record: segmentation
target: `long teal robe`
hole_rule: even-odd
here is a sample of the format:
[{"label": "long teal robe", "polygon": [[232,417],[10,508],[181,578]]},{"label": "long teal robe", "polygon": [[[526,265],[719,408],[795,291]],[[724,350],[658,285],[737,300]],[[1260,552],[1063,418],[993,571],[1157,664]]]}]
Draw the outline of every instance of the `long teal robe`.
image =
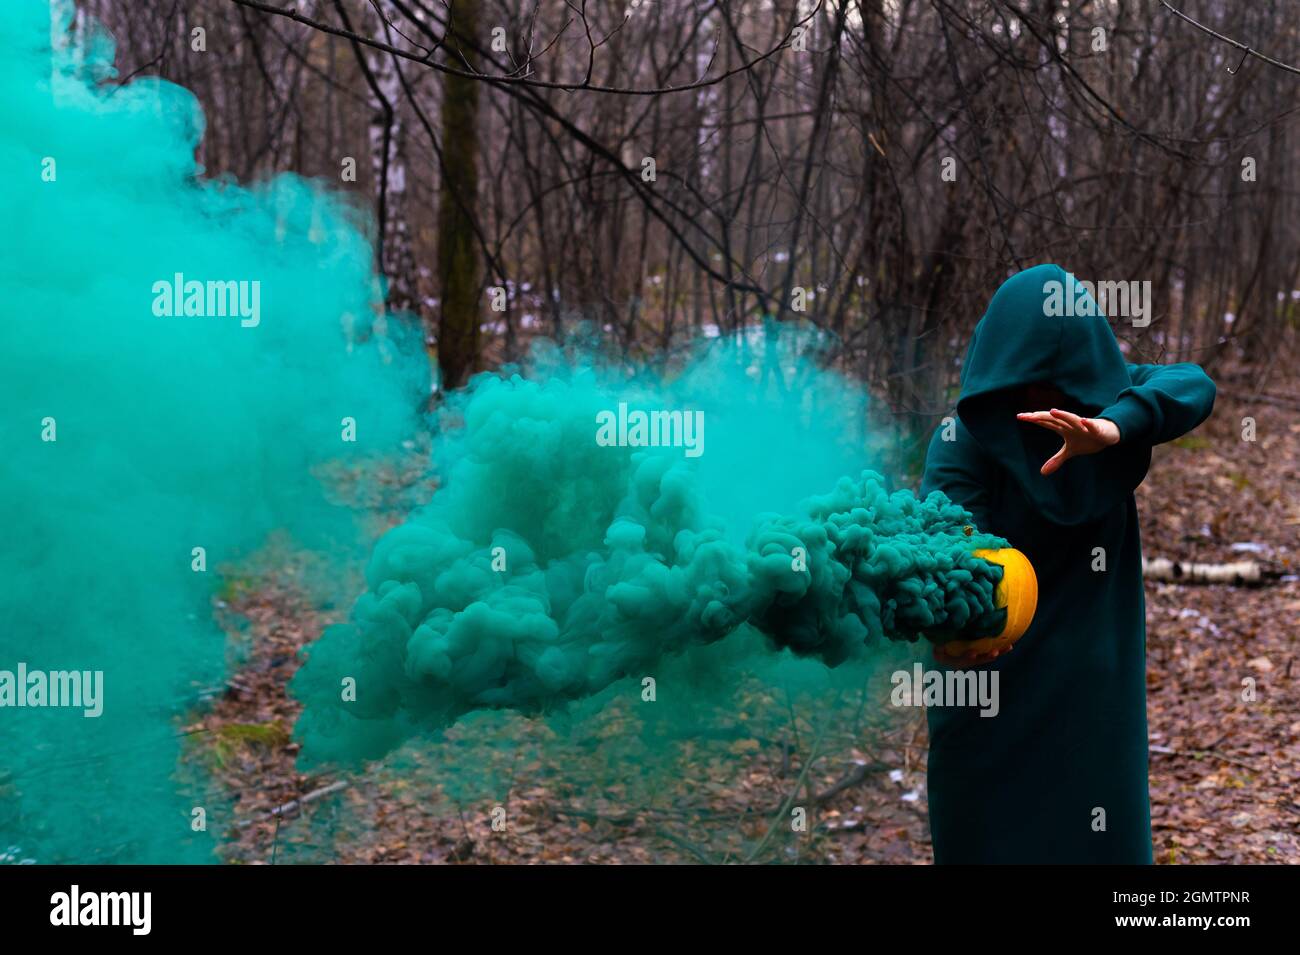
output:
[{"label": "long teal robe", "polygon": [[[941,491],[970,510],[979,529],[1005,537],[1033,562],[1040,589],[1034,622],[1012,651],[986,666],[999,671],[1000,712],[990,719],[974,708],[930,708],[929,805],[935,857],[938,863],[1148,863],[1152,860],[1145,697],[1145,618],[1138,517],[1133,493],[1149,467],[1151,446],[1185,434],[1209,417],[1216,386],[1196,364],[1127,365],[1108,322],[1083,287],[1056,265],[1042,265],[1017,274],[1001,285],[973,334],[963,369],[955,426],[940,427],[929,447],[921,491]],[[1066,395],[1065,410],[1116,422],[1121,442],[1095,454],[1069,459],[1054,475],[1043,477],[1038,469],[1062,444],[1056,433],[1015,419],[1019,405],[1021,388],[1030,383],[1052,384]],[[1052,284],[1059,282],[1071,304],[1060,308]]]}]

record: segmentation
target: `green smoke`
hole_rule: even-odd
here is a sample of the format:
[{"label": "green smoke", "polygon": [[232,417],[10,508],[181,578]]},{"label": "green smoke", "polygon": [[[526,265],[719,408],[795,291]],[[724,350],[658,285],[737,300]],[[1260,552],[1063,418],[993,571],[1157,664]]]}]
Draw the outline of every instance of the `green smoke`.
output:
[{"label": "green smoke", "polygon": [[[415,425],[409,411],[427,387],[421,350],[380,307],[364,222],[324,186],[286,175],[254,186],[206,179],[194,159],[204,120],[191,94],[157,79],[112,86],[112,43],[101,34],[69,46],[66,15],[19,3],[0,35],[0,162],[9,227],[0,238],[0,432],[8,459],[1,475],[0,670],[103,672],[102,715],[88,719],[78,707],[0,707],[0,849],[37,861],[208,862],[230,816],[190,734],[204,698],[222,688],[228,647],[210,612],[221,573],[279,529],[338,561],[360,560],[356,514],[327,502],[318,475],[332,463],[394,453]],[[431,462],[441,484],[429,505],[377,543],[353,617],[312,646],[294,688],[307,707],[297,729],[307,760],[365,758],[450,726],[440,770],[448,784],[493,772],[517,743],[510,713],[548,714],[552,725],[599,725],[654,675],[664,704],[638,711],[640,723],[592,772],[625,780],[673,741],[715,731],[718,709],[742,682],[788,689],[860,686],[859,664],[891,641],[992,627],[991,594],[998,571],[969,554],[998,540],[961,533],[968,515],[936,495],[923,503],[871,476],[861,391],[805,359],[806,334],[769,334],[712,346],[672,376],[603,365],[587,350],[540,349],[524,372],[485,376],[447,400]],[[596,414],[619,407],[703,412],[703,454],[596,444]],[[554,745],[567,767],[595,758],[576,733]],[[205,833],[191,826],[198,808],[208,813]],[[343,701],[343,680],[355,680],[355,701]]]},{"label": "green smoke", "polygon": [[[68,11],[27,2],[9,5],[0,41],[0,162],[5,228],[0,234],[0,431],[6,458],[0,477],[0,671],[103,671],[102,716],[88,719],[80,708],[0,707],[0,851],[38,861],[170,862],[212,860],[213,840],[230,820],[200,758],[183,760],[189,716],[224,681],[226,645],[209,606],[222,568],[281,527],[345,560],[359,539],[351,512],[327,504],[313,471],[328,463],[393,449],[408,432],[415,387],[391,339],[397,323],[377,312],[369,243],[353,212],[315,183],[287,176],[250,187],[205,179],[194,158],[204,118],[189,92],[153,78],[112,86],[112,42],[100,33],[75,46],[68,42]],[[169,315],[158,285],[184,281],[260,283],[255,313]],[[207,810],[207,831],[194,831],[195,807]],[[345,417],[356,421],[356,442],[343,441]],[[196,571],[195,547],[204,549],[207,571]],[[205,293],[189,310],[213,312]]]},{"label": "green smoke", "polygon": [[[748,622],[766,636],[765,655],[787,651],[833,666],[871,653],[882,641],[996,632],[1001,620],[992,600],[1000,569],[972,556],[971,550],[1005,543],[987,535],[967,535],[970,514],[937,493],[922,502],[908,491],[889,491],[880,475],[832,476],[864,455],[850,440],[863,400],[851,386],[793,353],[807,336],[786,331],[754,346],[721,343],[701,354],[677,380],[656,383],[644,373],[638,386],[589,356],[545,351],[525,374],[482,375],[448,401],[447,418],[433,452],[441,483],[429,504],[379,540],[366,570],[368,590],[357,602],[350,622],[326,630],[292,685],[307,707],[298,727],[309,760],[376,757],[421,730],[442,730],[473,711],[496,708],[540,715],[595,696],[621,679],[654,676],[665,659],[725,640]],[[702,417],[699,444],[651,447],[597,441],[598,423],[619,408]],[[801,503],[790,488],[831,488]]]}]

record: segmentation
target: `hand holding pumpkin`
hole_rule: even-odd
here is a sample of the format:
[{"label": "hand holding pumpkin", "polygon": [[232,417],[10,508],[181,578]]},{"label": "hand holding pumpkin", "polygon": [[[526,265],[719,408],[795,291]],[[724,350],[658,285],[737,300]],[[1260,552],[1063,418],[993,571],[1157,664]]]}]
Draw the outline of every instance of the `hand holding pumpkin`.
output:
[{"label": "hand holding pumpkin", "polygon": [[961,669],[979,666],[989,662],[1010,651],[1011,646],[997,647],[983,652],[972,650],[961,652],[949,650],[945,644],[935,645],[933,651],[934,657],[937,662],[950,667]]},{"label": "hand holding pumpkin", "polygon": [[959,668],[975,666],[989,662],[1009,651],[1030,626],[1036,610],[1038,589],[1037,580],[1032,564],[1021,551],[1009,547],[995,550],[983,549],[973,551],[973,555],[1003,567],[1003,576],[995,591],[995,606],[1006,611],[1006,620],[1002,631],[996,635],[972,640],[951,640],[933,647],[935,659],[942,664]]}]

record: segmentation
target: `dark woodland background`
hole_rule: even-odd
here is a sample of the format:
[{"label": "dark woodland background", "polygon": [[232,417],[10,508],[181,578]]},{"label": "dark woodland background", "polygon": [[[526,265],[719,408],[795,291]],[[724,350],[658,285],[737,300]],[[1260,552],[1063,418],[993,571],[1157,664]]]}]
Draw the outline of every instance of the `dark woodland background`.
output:
[{"label": "dark woodland background", "polygon": [[[245,181],[287,169],[349,191],[374,215],[377,261],[391,306],[420,315],[444,382],[459,385],[472,370],[519,357],[533,335],[563,335],[583,319],[597,324],[611,347],[641,361],[669,361],[698,335],[731,332],[769,316],[807,319],[835,334],[830,361],[871,386],[913,442],[946,410],[968,334],[1000,280],[1016,268],[1054,260],[1084,279],[1151,280],[1156,311],[1150,328],[1119,327],[1137,361],[1245,362],[1258,385],[1287,360],[1300,301],[1300,147],[1295,120],[1300,98],[1300,8],[1288,1],[1149,0],[878,0],[811,2],[318,0],[298,3],[293,17],[254,0],[88,0],[79,6],[108,25],[120,43],[120,75],[159,74],[196,92],[209,120],[199,156],[210,174],[232,173]],[[507,289],[506,312],[489,311],[486,288]],[[1207,32],[1237,40],[1279,61],[1270,64]],[[356,159],[356,183],[339,181],[343,157]],[[793,289],[809,290],[805,312],[791,312]],[[205,30],[206,52],[192,50],[194,27]],[[655,181],[642,177],[645,157],[655,160]],[[951,157],[956,181],[940,176]]]}]

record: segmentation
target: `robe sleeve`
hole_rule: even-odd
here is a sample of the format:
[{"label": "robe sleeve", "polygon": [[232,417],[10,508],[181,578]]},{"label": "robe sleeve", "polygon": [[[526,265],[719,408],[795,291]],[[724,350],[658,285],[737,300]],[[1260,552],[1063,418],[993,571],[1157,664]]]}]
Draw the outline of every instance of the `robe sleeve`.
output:
[{"label": "robe sleeve", "polygon": [[1120,429],[1121,443],[1158,444],[1173,440],[1194,429],[1211,414],[1217,390],[1212,380],[1197,364],[1180,363],[1168,365],[1127,365],[1132,385],[1123,390],[1112,405],[1100,412],[1097,417],[1110,419]]},{"label": "robe sleeve", "polygon": [[943,426],[938,429],[930,442],[921,483],[921,494],[925,496],[934,491],[940,491],[955,503],[970,511],[976,527],[987,532],[990,524],[990,497],[987,475],[983,473],[982,457],[977,445],[959,420],[956,424],[955,440],[943,441]]}]

